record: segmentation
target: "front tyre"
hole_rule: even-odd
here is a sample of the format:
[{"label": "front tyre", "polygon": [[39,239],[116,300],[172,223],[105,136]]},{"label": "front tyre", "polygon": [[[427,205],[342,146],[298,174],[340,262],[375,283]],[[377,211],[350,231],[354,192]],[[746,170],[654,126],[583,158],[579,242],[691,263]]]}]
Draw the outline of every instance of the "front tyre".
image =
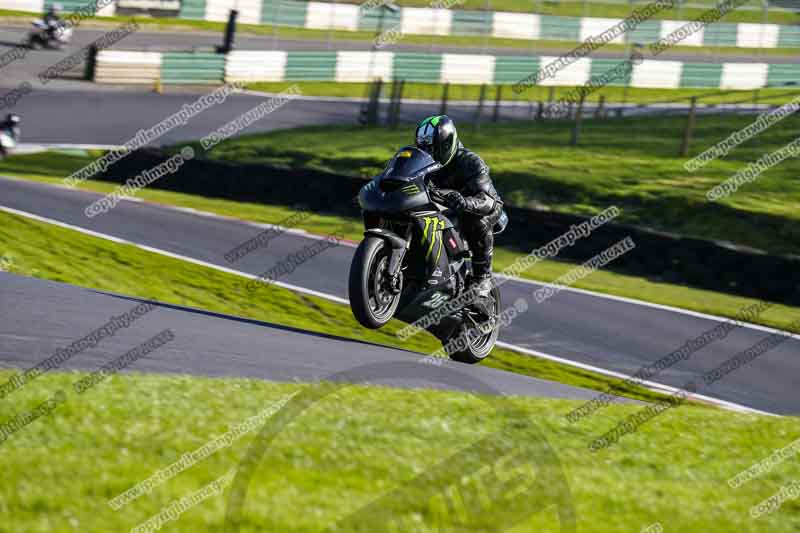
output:
[{"label": "front tyre", "polygon": [[[459,329],[459,333],[452,338],[456,339],[459,335],[463,341],[455,344],[462,347],[448,354],[451,359],[462,363],[473,364],[479,363],[489,355],[494,347],[498,337],[500,328],[499,319],[501,308],[500,292],[498,287],[494,286],[489,299],[489,317],[479,317],[480,313],[471,312],[470,308],[466,310],[469,318],[466,324]],[[468,331],[475,333],[468,335]]]},{"label": "front tyre", "polygon": [[400,292],[392,290],[388,268],[392,249],[390,245],[383,239],[369,234],[360,244],[356,251],[351,264],[349,279],[349,297],[351,309],[358,322],[365,327],[372,329],[378,329],[387,323],[394,315],[400,300]]}]

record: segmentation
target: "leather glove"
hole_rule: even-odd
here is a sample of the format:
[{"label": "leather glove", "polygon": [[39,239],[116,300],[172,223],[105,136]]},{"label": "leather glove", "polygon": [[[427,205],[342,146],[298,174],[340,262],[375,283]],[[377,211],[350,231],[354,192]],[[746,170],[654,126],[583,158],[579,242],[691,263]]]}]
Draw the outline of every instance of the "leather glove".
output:
[{"label": "leather glove", "polygon": [[455,211],[459,212],[465,210],[467,206],[467,202],[463,196],[457,191],[452,191],[443,196],[444,204]]}]

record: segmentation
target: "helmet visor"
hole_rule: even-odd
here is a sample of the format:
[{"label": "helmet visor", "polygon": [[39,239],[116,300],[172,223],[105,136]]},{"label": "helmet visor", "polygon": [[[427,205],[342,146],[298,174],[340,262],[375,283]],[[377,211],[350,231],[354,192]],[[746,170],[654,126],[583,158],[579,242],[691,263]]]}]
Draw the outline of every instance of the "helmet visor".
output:
[{"label": "helmet visor", "polygon": [[418,128],[416,135],[416,146],[430,154],[432,154],[433,150],[435,129],[430,123],[427,123]]}]

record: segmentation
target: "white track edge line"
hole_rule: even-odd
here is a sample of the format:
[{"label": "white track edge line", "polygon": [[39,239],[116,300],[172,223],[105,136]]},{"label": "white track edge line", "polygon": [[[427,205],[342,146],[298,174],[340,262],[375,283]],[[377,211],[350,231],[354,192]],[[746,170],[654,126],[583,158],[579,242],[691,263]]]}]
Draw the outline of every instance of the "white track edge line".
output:
[{"label": "white track edge line", "polygon": [[[146,251],[181,260],[227,273],[251,279],[259,279],[259,276],[221,266],[215,264],[163,250],[83,228],[23,211],[0,205],[0,211],[6,212],[40,221],[117,243],[130,245]],[[272,284],[290,290],[344,304],[349,304],[348,300],[332,295],[280,281],[273,281]]]},{"label": "white track edge line", "polygon": [[[559,290],[651,308],[694,317],[716,322],[727,322],[735,319],[701,312],[684,309],[663,304],[659,304],[636,299],[567,286],[558,285]],[[234,220],[244,224],[263,229],[273,228],[283,230],[283,232],[315,240],[321,240],[328,237],[295,228],[290,228],[228,217],[215,213],[187,207],[175,206],[142,200],[137,198],[139,202],[171,210],[188,213],[194,215],[226,221]],[[531,285],[556,287],[553,283],[503,275],[495,272],[495,278]],[[794,333],[788,331],[752,323],[739,321],[739,327],[760,331],[772,334],[781,334]],[[0,178],[55,187],[77,192],[99,194],[94,192],[70,187],[60,184],[53,184],[37,182],[10,176],[0,176]],[[340,244],[354,249],[358,245],[344,241]]]},{"label": "white track edge line", "polygon": [[[513,350],[544,359],[574,367],[625,380],[631,379],[632,376],[618,372],[563,358],[527,348],[500,341],[496,341],[496,346]],[[755,414],[773,416],[781,416],[775,414],[716,398],[696,393],[691,393],[689,397],[716,405],[734,411]],[[671,386],[647,380],[636,382],[637,385],[658,392],[671,394],[683,390],[676,387]]]},{"label": "white track edge line", "polygon": [[[649,302],[632,298],[591,291],[591,290],[577,288],[568,286],[558,285],[549,282],[530,280],[521,278],[504,276],[498,274],[496,277],[527,284],[532,284],[557,288],[561,291],[565,291],[642,306],[686,315],[718,322],[727,322],[735,319],[674,307],[668,305]],[[742,327],[774,334],[781,334],[794,333],[788,331],[752,323],[739,321],[738,324]]]},{"label": "white track edge line", "polygon": [[[200,260],[122,239],[37,215],[0,205],[0,211],[22,216],[121,244],[128,244],[143,250],[192,263],[231,274],[251,279],[258,279],[258,276],[220,266]],[[627,379],[629,376],[616,372],[558,357],[500,341],[498,341],[497,346],[576,367],[619,378]],[[692,393],[693,397],[733,411],[746,412],[765,415],[778,416],[773,414],[723,400]],[[349,301],[343,298],[283,282],[273,281],[279,287],[343,304],[349,305]],[[675,392],[680,389],[652,382],[643,382],[647,386],[661,392],[665,390]]]}]

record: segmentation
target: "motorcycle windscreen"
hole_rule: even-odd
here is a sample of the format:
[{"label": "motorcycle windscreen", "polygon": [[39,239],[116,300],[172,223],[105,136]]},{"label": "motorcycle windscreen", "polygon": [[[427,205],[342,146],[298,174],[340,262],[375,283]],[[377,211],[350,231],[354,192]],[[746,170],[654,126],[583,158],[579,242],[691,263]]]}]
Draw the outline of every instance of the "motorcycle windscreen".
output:
[{"label": "motorcycle windscreen", "polygon": [[415,147],[407,146],[398,151],[388,165],[383,175],[384,178],[407,178],[414,177],[422,173],[432,172],[438,168],[439,166],[429,154]]}]

